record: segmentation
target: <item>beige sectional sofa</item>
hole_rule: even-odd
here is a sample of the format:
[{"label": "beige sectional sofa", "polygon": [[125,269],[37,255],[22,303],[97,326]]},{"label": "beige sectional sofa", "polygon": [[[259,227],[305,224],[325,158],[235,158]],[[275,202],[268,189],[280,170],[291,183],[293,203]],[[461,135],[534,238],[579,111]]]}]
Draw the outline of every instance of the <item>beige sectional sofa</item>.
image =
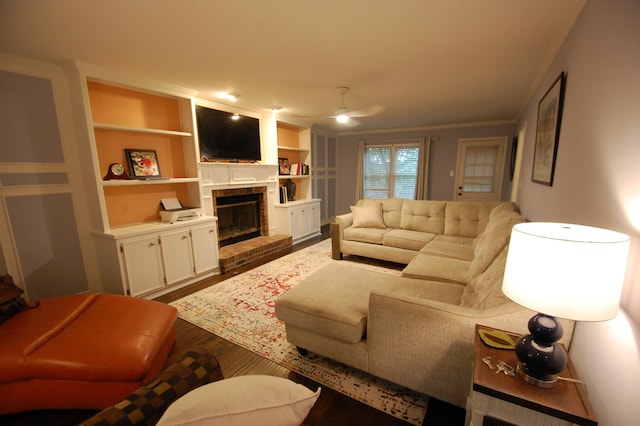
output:
[{"label": "beige sectional sofa", "polygon": [[332,238],[338,241],[339,250],[334,252],[334,257],[351,254],[405,264],[410,263],[420,251],[453,258],[468,260],[473,258],[473,247],[476,237],[482,233],[489,221],[491,213],[495,207],[500,207],[494,214],[501,212],[517,213],[515,204],[508,202],[469,202],[401,199],[393,198],[380,200],[367,199],[359,200],[350,213],[337,216],[332,226]]},{"label": "beige sectional sofa", "polygon": [[[389,199],[385,200],[361,200],[349,214],[338,216],[332,225],[333,255],[337,260],[346,254],[364,256],[406,264],[400,277],[355,267],[346,262],[331,263],[276,300],[276,314],[285,324],[288,341],[300,348],[323,355],[382,378],[464,408],[471,385],[475,325],[480,324],[521,333],[527,332],[527,321],[535,313],[509,300],[501,291],[511,227],[524,220],[513,203],[500,202],[494,203]],[[562,342],[568,346],[573,333],[573,322],[562,320],[565,331]]]}]

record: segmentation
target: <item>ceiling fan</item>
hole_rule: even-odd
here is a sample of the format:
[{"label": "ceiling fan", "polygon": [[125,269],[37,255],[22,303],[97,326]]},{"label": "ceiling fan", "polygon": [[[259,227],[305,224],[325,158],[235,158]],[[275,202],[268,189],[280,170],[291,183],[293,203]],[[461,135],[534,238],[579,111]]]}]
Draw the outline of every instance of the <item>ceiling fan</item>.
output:
[{"label": "ceiling fan", "polygon": [[336,107],[334,115],[328,116],[318,116],[314,117],[304,116],[298,116],[301,118],[311,119],[326,118],[334,118],[339,124],[351,127],[362,124],[354,118],[372,116],[383,112],[385,108],[379,105],[374,105],[365,109],[353,110],[349,110],[345,102],[345,95],[349,92],[350,88],[345,86],[337,87],[336,91],[340,96],[340,104]]},{"label": "ceiling fan", "polygon": [[349,87],[342,86],[335,89],[340,96],[340,105],[335,109],[335,115],[330,118],[335,118],[338,123],[345,124],[351,126],[356,126],[361,123],[354,119],[356,117],[365,117],[375,115],[380,113],[385,109],[381,106],[375,105],[365,109],[350,111],[347,107],[344,98],[349,91]]}]

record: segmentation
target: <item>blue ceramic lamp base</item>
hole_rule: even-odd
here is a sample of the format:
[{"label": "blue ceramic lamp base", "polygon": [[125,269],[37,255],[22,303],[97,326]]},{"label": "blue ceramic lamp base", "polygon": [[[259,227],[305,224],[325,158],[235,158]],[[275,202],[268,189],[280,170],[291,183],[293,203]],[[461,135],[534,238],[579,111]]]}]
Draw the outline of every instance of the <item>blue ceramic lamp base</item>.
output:
[{"label": "blue ceramic lamp base", "polygon": [[553,387],[557,381],[559,373],[566,367],[567,361],[566,351],[558,342],[563,336],[563,327],[554,317],[540,313],[533,316],[528,323],[528,328],[531,334],[520,337],[517,341],[515,350],[519,362],[516,371],[519,376],[527,382],[538,387],[547,388]]}]

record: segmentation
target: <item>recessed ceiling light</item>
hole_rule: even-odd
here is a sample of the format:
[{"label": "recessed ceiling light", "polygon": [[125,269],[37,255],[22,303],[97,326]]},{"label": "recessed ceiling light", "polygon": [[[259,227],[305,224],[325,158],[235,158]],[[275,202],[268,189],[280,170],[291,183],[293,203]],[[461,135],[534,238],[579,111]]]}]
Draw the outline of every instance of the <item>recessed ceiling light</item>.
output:
[{"label": "recessed ceiling light", "polygon": [[234,120],[238,120],[240,118],[239,114],[235,113],[232,115],[232,119]]},{"label": "recessed ceiling light", "polygon": [[269,109],[274,113],[277,113],[281,111],[282,109],[282,108],[278,106],[274,106]]}]

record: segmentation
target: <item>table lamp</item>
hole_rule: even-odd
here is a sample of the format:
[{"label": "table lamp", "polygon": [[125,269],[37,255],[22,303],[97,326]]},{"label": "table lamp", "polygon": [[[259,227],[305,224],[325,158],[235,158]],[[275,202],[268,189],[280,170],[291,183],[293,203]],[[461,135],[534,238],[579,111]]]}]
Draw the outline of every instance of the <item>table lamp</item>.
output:
[{"label": "table lamp", "polygon": [[566,351],[558,342],[563,334],[562,325],[555,317],[579,321],[602,321],[614,318],[618,310],[625,272],[629,246],[629,237],[624,234],[604,229],[563,223],[529,222],[515,225],[512,230],[502,289],[506,297],[527,308],[539,312],[528,321],[528,328],[531,334],[520,337],[516,343],[516,355],[518,359],[517,373],[524,380],[538,387],[549,388],[554,386],[558,378],[557,374],[565,368],[567,361]]}]

